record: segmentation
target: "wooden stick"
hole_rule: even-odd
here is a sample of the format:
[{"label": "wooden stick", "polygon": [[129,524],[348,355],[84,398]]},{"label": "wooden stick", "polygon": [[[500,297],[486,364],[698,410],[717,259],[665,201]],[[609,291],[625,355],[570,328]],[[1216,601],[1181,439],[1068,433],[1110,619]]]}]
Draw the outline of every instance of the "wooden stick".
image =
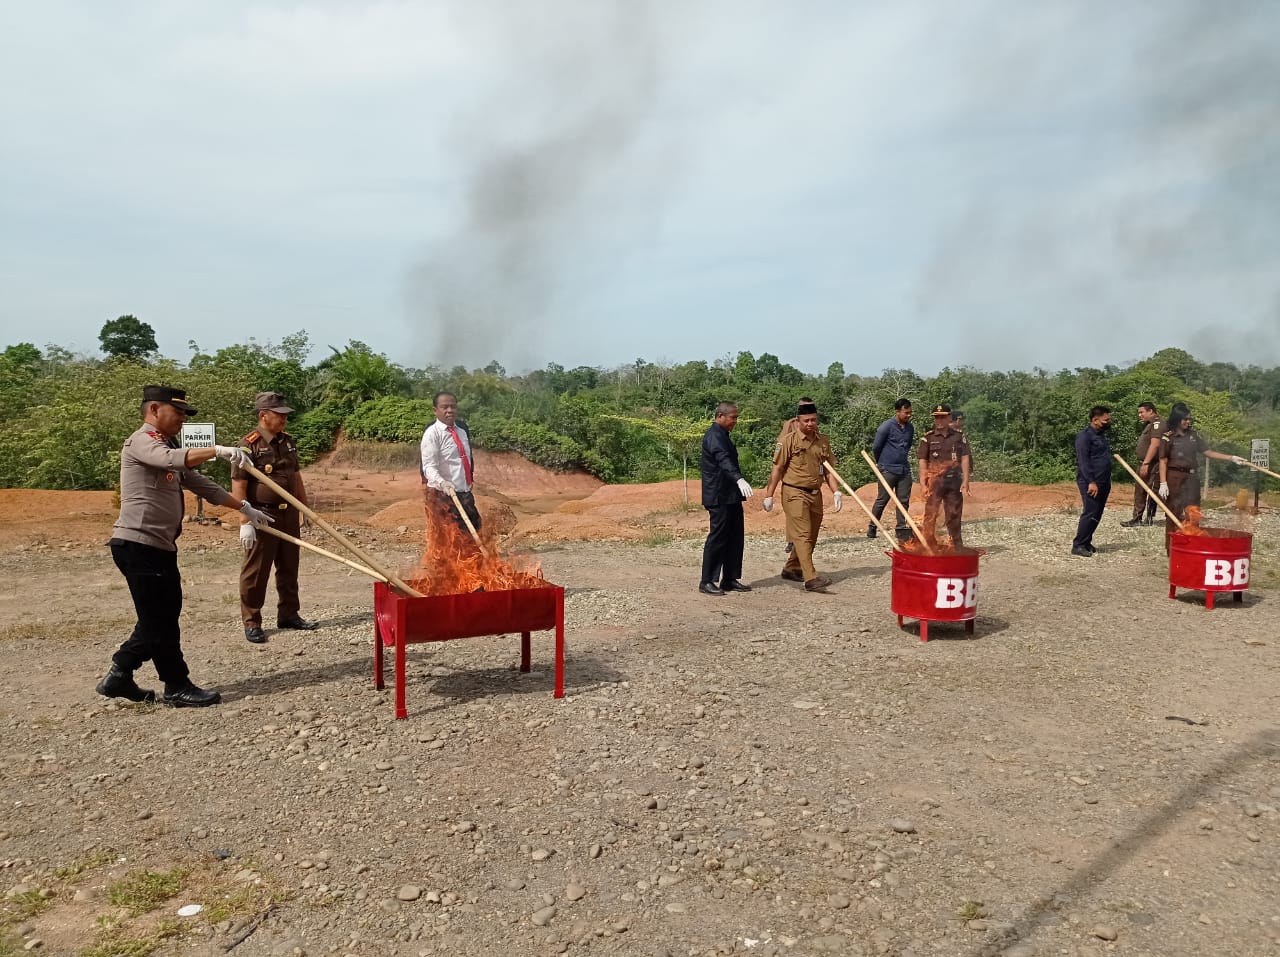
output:
[{"label": "wooden stick", "polygon": [[1249,466],[1253,470],[1261,472],[1276,479],[1280,479],[1280,474],[1256,464],[1246,459],[1245,464]]},{"label": "wooden stick", "polygon": [[244,463],[243,469],[273,490],[330,535],[364,563],[369,568],[384,576],[391,587],[410,597],[426,597],[381,567],[361,549],[269,476],[250,463]]},{"label": "wooden stick", "polygon": [[387,583],[387,579],[384,575],[356,562],[352,561],[311,543],[268,526],[257,529],[257,533],[266,533],[283,540],[288,541],[361,572],[379,581]]},{"label": "wooden stick", "polygon": [[871,509],[862,501],[828,461],[824,460],[823,464],[846,490],[846,494],[858,504],[890,543],[895,550],[906,551],[898,541],[896,535],[892,535],[880,519],[876,517]]},{"label": "wooden stick", "polygon": [[1119,454],[1113,454],[1113,458],[1125,468],[1138,484],[1157,505],[1164,511],[1166,515],[1176,526],[1180,531],[1184,524],[1173,512],[1158,495]]},{"label": "wooden stick", "polygon": [[451,487],[448,493],[464,523],[477,545],[483,553],[484,547],[476,529],[463,506],[455,490]]},{"label": "wooden stick", "polygon": [[[906,522],[911,528],[916,538],[928,554],[933,554],[933,550],[917,524],[910,516],[908,510],[897,497],[896,492],[889,484],[873,459],[863,448],[861,454],[873,471],[884,488],[894,500],[897,508],[900,509]],[[922,473],[921,478],[921,484],[927,495],[927,487]]]}]

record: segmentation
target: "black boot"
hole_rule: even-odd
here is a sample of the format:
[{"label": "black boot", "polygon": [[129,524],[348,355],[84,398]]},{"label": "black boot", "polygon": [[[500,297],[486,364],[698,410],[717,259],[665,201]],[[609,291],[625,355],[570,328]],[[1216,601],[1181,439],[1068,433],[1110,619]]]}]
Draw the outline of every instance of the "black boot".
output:
[{"label": "black boot", "polygon": [[174,707],[203,707],[213,705],[221,701],[220,692],[203,689],[188,681],[184,686],[170,690],[167,686],[162,701]]},{"label": "black boot", "polygon": [[132,673],[125,670],[113,663],[106,675],[97,685],[95,690],[98,694],[108,697],[120,697],[136,702],[153,702],[157,699],[153,690],[140,688],[136,683]]}]

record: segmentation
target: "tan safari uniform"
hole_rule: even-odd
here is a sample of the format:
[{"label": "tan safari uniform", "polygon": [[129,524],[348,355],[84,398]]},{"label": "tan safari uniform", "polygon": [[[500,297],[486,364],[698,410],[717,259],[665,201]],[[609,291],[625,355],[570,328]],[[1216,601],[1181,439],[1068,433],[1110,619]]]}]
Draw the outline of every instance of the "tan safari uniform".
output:
[{"label": "tan safari uniform", "polygon": [[824,460],[837,464],[829,439],[819,431],[811,440],[798,429],[782,435],[777,443],[773,465],[784,465],[781,474],[781,498],[786,524],[786,536],[793,546],[783,572],[802,573],[806,583],[818,577],[812,558],[823,516],[822,488],[825,483],[821,465]]},{"label": "tan safari uniform", "polygon": [[[1188,429],[1183,435],[1167,430],[1160,438],[1160,447],[1156,461],[1165,460],[1169,495],[1166,501],[1167,507],[1181,519],[1185,519],[1185,511],[1188,506],[1201,504],[1201,489],[1197,474],[1199,456],[1210,448],[1200,434],[1195,429]],[[1165,524],[1165,549],[1169,553],[1171,536],[1177,527],[1166,515]]]},{"label": "tan safari uniform", "polygon": [[176,541],[181,533],[184,510],[184,489],[216,505],[228,505],[235,499],[214,481],[196,470],[185,466],[186,450],[145,423],[125,441],[121,455],[120,491],[121,501],[120,515],[112,530],[112,538],[135,542],[165,551],[176,552]]},{"label": "tan safari uniform", "polygon": [[922,532],[931,543],[935,540],[938,514],[940,507],[944,512],[945,523],[953,545],[958,548],[962,546],[961,524],[963,508],[963,480],[962,459],[971,454],[964,432],[948,426],[944,429],[933,429],[925,433],[920,442],[917,455],[920,462],[920,476],[926,490],[925,507]]},{"label": "tan safari uniform", "polygon": [[[1152,443],[1158,442],[1163,430],[1163,422],[1159,419],[1152,419],[1139,435],[1136,448],[1136,468],[1140,468],[1151,448]],[[1133,513],[1133,520],[1143,519],[1148,503],[1148,497],[1141,485],[1135,483]],[[1159,488],[1159,454],[1157,449],[1146,475],[1141,477],[1150,487]]]},{"label": "tan safari uniform", "polygon": [[[259,533],[243,564],[240,582],[242,616],[245,628],[261,627],[261,610],[265,600],[271,569],[275,567],[278,600],[277,621],[289,621],[299,617],[300,603],[298,582],[300,549],[297,545],[264,533]],[[253,465],[291,493],[295,492],[294,479],[300,470],[296,441],[285,431],[269,441],[256,429],[241,440],[240,447],[249,454]],[[273,528],[295,537],[300,535],[300,514],[271,488],[246,471],[234,468],[231,479],[247,481],[246,500],[275,519]]]}]

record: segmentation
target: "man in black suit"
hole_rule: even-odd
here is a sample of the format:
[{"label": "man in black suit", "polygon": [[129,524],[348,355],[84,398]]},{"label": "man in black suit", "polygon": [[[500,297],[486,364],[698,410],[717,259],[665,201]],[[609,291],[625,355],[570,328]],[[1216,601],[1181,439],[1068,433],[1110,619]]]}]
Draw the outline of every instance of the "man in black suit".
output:
[{"label": "man in black suit", "polygon": [[710,529],[704,548],[700,593],[711,595],[722,595],[730,591],[751,591],[750,587],[740,581],[745,540],[742,501],[752,496],[752,488],[741,475],[736,447],[729,436],[740,417],[737,404],[722,401],[716,407],[714,421],[704,436],[701,453],[702,501],[710,516]]}]

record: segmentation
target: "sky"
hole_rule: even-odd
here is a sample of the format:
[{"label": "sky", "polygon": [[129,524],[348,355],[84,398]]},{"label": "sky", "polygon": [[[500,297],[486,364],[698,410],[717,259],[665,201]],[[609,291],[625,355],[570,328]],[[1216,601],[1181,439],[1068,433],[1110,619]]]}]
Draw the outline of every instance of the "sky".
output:
[{"label": "sky", "polygon": [[306,2],[44,0],[0,7],[0,344],[28,341],[96,354],[102,323],[131,313],[154,327],[162,354],[185,361],[192,340],[203,350],[308,331],[316,359],[356,339],[406,366],[502,363],[508,370],[716,358],[767,351],[810,373],[840,361],[850,373],[972,365],[988,370],[1123,365],[1173,345],[1207,360],[1280,365],[1280,1],[1260,0],[862,2],[855,0],[313,0]]}]

